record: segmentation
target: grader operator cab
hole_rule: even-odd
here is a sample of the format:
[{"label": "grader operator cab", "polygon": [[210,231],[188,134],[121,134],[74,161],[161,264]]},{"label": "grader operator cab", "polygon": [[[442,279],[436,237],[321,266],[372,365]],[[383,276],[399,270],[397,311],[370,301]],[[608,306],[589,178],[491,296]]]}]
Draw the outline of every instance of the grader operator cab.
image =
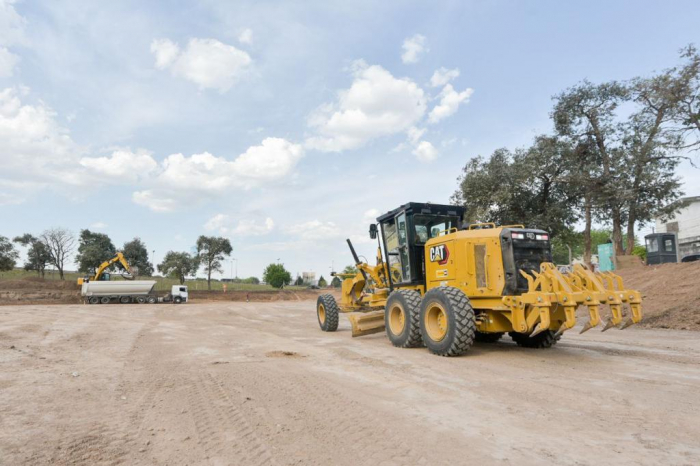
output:
[{"label": "grader operator cab", "polygon": [[[638,291],[625,289],[621,277],[611,273],[594,273],[582,264],[575,265],[570,272],[561,273],[552,262],[550,238],[546,231],[526,228],[522,225],[473,224],[460,229],[464,208],[455,206],[415,203],[409,203],[377,218],[378,224],[370,225],[370,236],[378,241],[376,266],[360,261],[351,243],[347,240],[358,270],[357,274],[335,274],[343,279],[339,305],[331,295],[320,295],[317,302],[317,316],[322,331],[336,331],[340,312],[348,313],[353,337],[385,331],[391,342],[398,347],[426,346],[433,353],[445,356],[457,356],[465,353],[475,341],[496,342],[506,331],[519,346],[542,348],[552,346],[568,330],[576,325],[576,309],[580,304],[588,308],[589,319],[583,327],[581,334],[601,323],[601,306],[608,305],[611,314],[602,331],[617,325],[622,329],[641,321],[641,297]],[[629,307],[629,319],[623,324],[623,307]]]}]

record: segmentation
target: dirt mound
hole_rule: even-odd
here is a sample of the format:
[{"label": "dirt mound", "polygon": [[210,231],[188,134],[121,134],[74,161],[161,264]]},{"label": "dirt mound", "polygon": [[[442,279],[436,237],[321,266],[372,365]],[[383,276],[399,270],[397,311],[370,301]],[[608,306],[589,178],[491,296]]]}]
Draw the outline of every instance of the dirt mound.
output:
[{"label": "dirt mound", "polygon": [[617,272],[624,280],[625,287],[640,291],[643,296],[643,308],[644,318],[640,325],[645,327],[679,329],[700,331],[700,261],[688,263],[666,264],[621,270]]},{"label": "dirt mound", "polygon": [[26,277],[28,278],[18,279],[0,280],[0,291],[29,289],[36,290],[62,290],[75,291],[77,286],[74,280],[49,280],[36,277]]},{"label": "dirt mound", "polygon": [[79,291],[74,280],[48,280],[35,277],[11,280],[0,280],[0,305],[23,304],[73,304],[82,302]]},{"label": "dirt mound", "polygon": [[248,300],[256,302],[287,301],[315,300],[318,296],[319,292],[316,290],[297,290],[291,291],[287,290],[253,291],[248,292],[244,291],[229,291],[225,293],[221,291],[190,290],[189,293],[191,299],[195,301],[233,301],[240,302]]}]

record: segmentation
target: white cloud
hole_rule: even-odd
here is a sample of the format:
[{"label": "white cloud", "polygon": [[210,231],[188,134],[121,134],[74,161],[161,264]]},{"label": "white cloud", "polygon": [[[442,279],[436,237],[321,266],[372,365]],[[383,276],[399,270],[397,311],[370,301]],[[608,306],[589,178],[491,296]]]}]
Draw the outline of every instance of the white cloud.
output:
[{"label": "white cloud", "polygon": [[159,173],[151,182],[152,186],[145,190],[134,193],[133,198],[134,202],[147,206],[157,211],[174,210],[180,201],[195,202],[208,197],[219,195],[232,188],[250,189],[271,182],[281,180],[290,175],[298,162],[304,155],[303,147],[280,138],[265,138],[259,146],[252,146],[232,161],[222,157],[217,157],[207,152],[186,157],[182,154],[174,154],[169,156],[162,162]]},{"label": "white cloud", "polygon": [[93,158],[85,157],[80,160],[80,165],[94,172],[107,177],[104,181],[112,183],[118,183],[126,181],[134,182],[148,175],[156,169],[157,163],[153,158],[150,152],[142,149],[137,150],[135,153],[126,149],[115,150],[109,157],[101,157]]},{"label": "white cloud", "polygon": [[408,64],[417,63],[424,54],[428,52],[428,49],[425,44],[427,39],[423,35],[417,34],[413,36],[405,39],[402,46],[403,52],[401,56],[403,63]]},{"label": "white cloud", "polygon": [[379,210],[375,208],[372,208],[364,212],[363,217],[363,223],[372,223],[376,222],[376,219],[379,215]]},{"label": "white cloud", "polygon": [[438,152],[436,148],[430,142],[426,141],[421,141],[415,148],[412,153],[422,162],[431,162],[435,160],[438,156]]},{"label": "white cloud", "polygon": [[19,62],[19,57],[11,52],[5,47],[0,47],[0,78],[4,78],[9,77],[13,75],[14,67]]},{"label": "white cloud", "polygon": [[92,223],[90,226],[91,229],[98,230],[103,230],[109,226],[106,223],[98,221],[99,222]]},{"label": "white cloud", "polygon": [[323,151],[335,152],[359,147],[376,138],[390,135],[405,131],[421,119],[426,112],[427,104],[425,93],[416,83],[407,78],[397,78],[380,66],[368,66],[361,61],[354,64],[354,80],[349,89],[340,91],[336,102],[324,105],[310,117],[308,124],[320,134],[306,140],[307,147]]},{"label": "white cloud", "polygon": [[435,71],[430,80],[431,87],[440,87],[445,85],[460,75],[460,70],[455,68],[451,70],[444,67],[442,67]]},{"label": "white cloud", "polygon": [[310,221],[293,225],[287,227],[286,231],[291,234],[298,236],[303,240],[323,240],[331,238],[335,238],[341,236],[342,232],[338,225],[333,222],[324,222],[317,220]]},{"label": "white cloud", "polygon": [[56,113],[42,101],[32,106],[21,101],[30,93],[27,88],[8,88],[0,91],[0,180],[22,180],[23,184],[31,183],[38,187],[51,185],[72,186],[83,184],[87,181],[82,171],[74,168],[79,158],[86,151],[72,140],[67,129],[61,126],[56,119]]},{"label": "white cloud", "polygon": [[451,84],[446,84],[440,94],[440,102],[431,110],[428,118],[430,123],[436,123],[445,118],[452,115],[456,112],[460,104],[468,102],[469,97],[473,94],[473,89],[469,88],[461,92],[456,92]]},{"label": "white cloud", "polygon": [[238,39],[240,43],[249,45],[252,44],[253,40],[253,32],[250,28],[246,28],[239,34]]},{"label": "white cloud", "polygon": [[174,76],[181,77],[197,84],[202,89],[213,88],[223,92],[227,90],[245,73],[252,62],[252,58],[244,51],[214,39],[192,38],[184,50],[180,50],[179,46],[168,39],[155,39],[151,44],[151,51],[156,59],[156,67],[160,69],[169,69]]},{"label": "white cloud", "polygon": [[427,129],[423,128],[411,127],[407,132],[408,140],[411,145],[413,145],[417,144],[424,134],[426,133]]},{"label": "white cloud", "polygon": [[204,228],[208,231],[217,231],[222,235],[245,236],[260,236],[270,233],[274,228],[274,222],[272,218],[266,217],[263,222],[253,218],[244,218],[235,222],[231,216],[224,214],[217,214],[204,224]]}]

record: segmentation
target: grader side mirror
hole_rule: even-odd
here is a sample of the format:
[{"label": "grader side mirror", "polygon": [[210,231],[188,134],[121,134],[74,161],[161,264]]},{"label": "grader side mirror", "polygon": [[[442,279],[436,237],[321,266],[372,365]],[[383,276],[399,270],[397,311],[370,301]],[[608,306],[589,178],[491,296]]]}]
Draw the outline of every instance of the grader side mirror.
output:
[{"label": "grader side mirror", "polygon": [[376,239],[378,234],[377,225],[375,224],[371,224],[369,228],[369,234],[371,239]]}]

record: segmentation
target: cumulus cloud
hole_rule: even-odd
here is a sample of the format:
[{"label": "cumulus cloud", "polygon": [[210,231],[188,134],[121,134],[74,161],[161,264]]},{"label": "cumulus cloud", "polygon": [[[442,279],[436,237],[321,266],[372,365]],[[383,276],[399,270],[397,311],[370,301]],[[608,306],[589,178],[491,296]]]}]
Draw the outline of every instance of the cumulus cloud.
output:
[{"label": "cumulus cloud", "polygon": [[249,45],[252,44],[253,40],[253,32],[250,28],[246,28],[248,29],[245,29],[239,34],[238,39],[240,43]]},{"label": "cumulus cloud", "polygon": [[224,214],[217,214],[206,222],[204,226],[205,230],[210,231],[218,231],[220,235],[245,236],[260,236],[270,233],[274,228],[274,223],[273,219],[268,217],[262,220],[251,218],[245,218],[241,219],[236,222],[231,216]]},{"label": "cumulus cloud", "polygon": [[103,230],[109,226],[106,223],[98,221],[99,222],[95,222],[90,225],[90,228],[94,230]]},{"label": "cumulus cloud", "polygon": [[314,220],[296,224],[286,227],[286,231],[289,233],[297,236],[303,240],[322,240],[340,236],[342,232],[339,226],[333,222],[325,222],[318,220]]},{"label": "cumulus cloud", "polygon": [[159,69],[169,69],[173,76],[186,79],[196,84],[202,89],[212,88],[224,92],[231,88],[236,81],[247,71],[252,62],[252,58],[244,51],[214,39],[192,38],[182,51],[177,44],[168,39],[156,39],[152,41],[150,49],[156,59],[155,66]]},{"label": "cumulus cloud", "polygon": [[455,68],[451,70],[444,67],[442,67],[434,72],[430,80],[430,87],[440,87],[445,85],[460,75],[460,70]]},{"label": "cumulus cloud", "polygon": [[134,152],[127,149],[120,149],[115,151],[108,157],[83,157],[80,161],[80,165],[98,174],[108,177],[105,181],[112,182],[121,182],[126,181],[133,182],[145,177],[155,170],[157,166],[157,162],[153,158],[151,152],[141,149]]},{"label": "cumulus cloud", "polygon": [[428,118],[429,122],[434,124],[445,118],[454,114],[462,103],[467,103],[470,97],[473,93],[473,89],[469,88],[461,92],[456,92],[451,84],[446,84],[439,96],[440,101],[430,112]]},{"label": "cumulus cloud", "polygon": [[427,141],[420,141],[414,149],[412,153],[422,162],[431,162],[435,160],[438,156],[438,151],[433,145],[433,144]]},{"label": "cumulus cloud", "polygon": [[426,45],[426,38],[420,34],[416,34],[413,36],[405,39],[402,46],[403,52],[401,56],[403,63],[408,64],[417,63],[424,54],[428,52]]},{"label": "cumulus cloud", "polygon": [[26,21],[22,16],[17,13],[14,7],[14,0],[0,0],[0,78],[9,77],[13,75],[14,69],[20,58],[7,48],[25,42],[24,34]]},{"label": "cumulus cloud", "polygon": [[291,174],[297,163],[305,155],[302,146],[279,138],[265,138],[259,146],[252,146],[233,160],[215,156],[207,152],[186,157],[182,154],[173,154],[165,158],[161,164],[159,172],[151,181],[153,187],[134,193],[133,199],[137,204],[144,205],[156,211],[164,211],[173,210],[179,200],[195,201],[204,198],[219,195],[229,189],[234,188],[249,189],[283,179]]},{"label": "cumulus cloud", "polygon": [[[64,186],[81,184],[86,181],[83,172],[73,169],[81,155],[85,153],[85,149],[79,146],[70,136],[68,130],[57,122],[56,113],[42,101],[33,105],[21,102],[30,93],[27,88],[8,88],[0,91],[0,180],[22,180],[22,185],[32,184],[35,188],[39,186],[58,185]],[[19,186],[15,183],[6,183],[3,189],[6,194]]]},{"label": "cumulus cloud", "polygon": [[402,132],[414,125],[424,116],[427,106],[427,99],[423,90],[414,82],[407,78],[397,78],[379,65],[369,66],[360,61],[354,64],[354,79],[350,88],[339,92],[337,101],[323,106],[313,114],[309,120],[309,125],[316,130],[319,135],[306,139],[307,147],[323,151],[334,152],[361,147],[373,139]]}]

